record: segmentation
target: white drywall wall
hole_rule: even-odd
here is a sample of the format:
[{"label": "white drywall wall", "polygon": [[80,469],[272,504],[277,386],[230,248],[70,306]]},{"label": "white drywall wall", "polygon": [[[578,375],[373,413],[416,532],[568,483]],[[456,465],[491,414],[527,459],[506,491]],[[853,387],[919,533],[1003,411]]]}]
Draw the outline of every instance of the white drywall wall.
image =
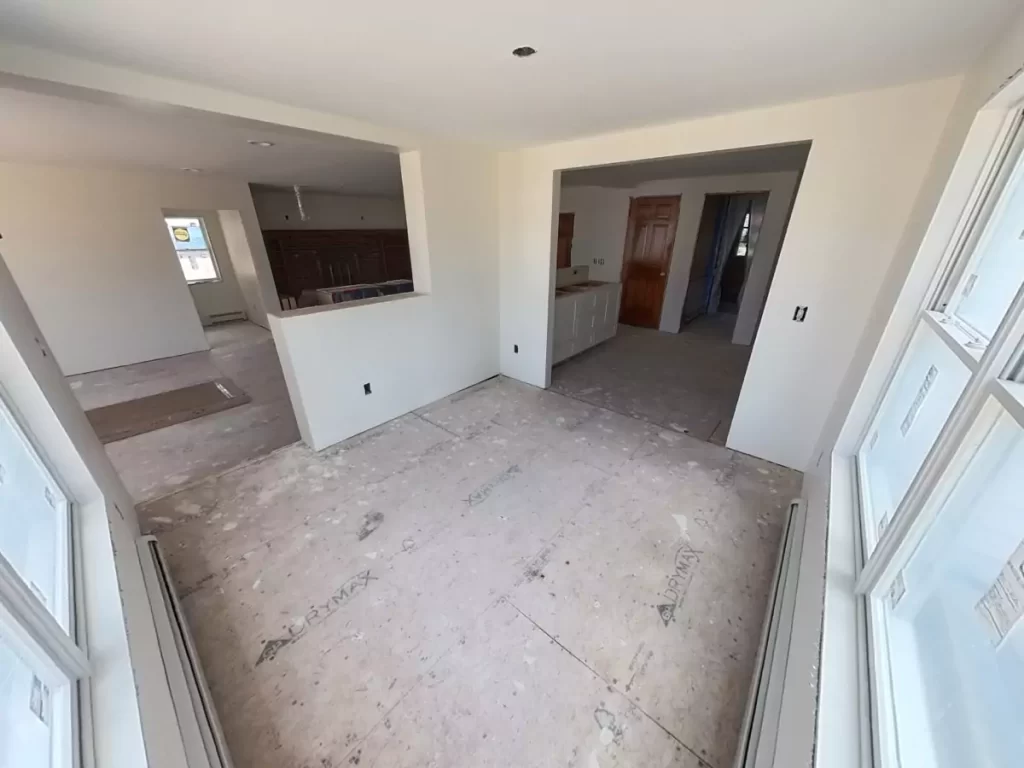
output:
[{"label": "white drywall wall", "polygon": [[135,543],[139,533],[134,504],[56,362],[47,341],[4,262],[4,252],[0,254],[0,392],[74,504],[77,549],[82,555],[78,598],[87,606],[84,624],[92,667],[90,694],[90,743],[96,765],[186,768],[185,754],[178,731],[165,725],[176,720]]},{"label": "white drywall wall", "polygon": [[734,343],[751,344],[766,292],[799,175],[796,171],[774,173],[685,178],[647,182],[632,188],[562,187],[560,199],[560,212],[573,212],[575,216],[572,256],[573,265],[589,265],[592,279],[620,282],[630,198],[646,196],[680,196],[680,211],[659,326],[662,331],[676,333],[680,331],[683,308],[705,194],[770,191],[769,203],[743,295],[734,336]]},{"label": "white drywall wall", "polygon": [[[246,253],[238,253],[238,242],[228,255],[236,273],[241,273],[238,261],[267,260],[247,185],[238,181],[181,174],[143,173],[1,163],[0,168],[0,206],[5,259],[66,376],[207,349],[207,345],[196,309],[163,220],[163,210],[236,210],[244,225]],[[265,312],[256,293],[246,295],[246,312],[255,322],[265,321]]]},{"label": "white drywall wall", "polygon": [[854,494],[848,464],[922,303],[926,300],[933,275],[941,263],[1004,118],[1008,103],[1024,95],[1024,82],[1020,82],[1020,62],[1024,60],[1024,15],[1022,11],[965,77],[882,284],[867,318],[804,477],[803,495],[809,502],[790,658],[820,658],[820,687],[808,684],[816,677],[807,664],[791,665],[786,675],[777,736],[776,764],[797,764],[817,745],[815,766],[826,768],[862,764],[860,731],[850,720],[858,705],[858,649],[850,647],[851,628],[856,625],[856,597],[852,593],[852,575],[857,570]]},{"label": "white drywall wall", "polygon": [[252,195],[261,229],[268,230],[309,229],[406,229],[404,204],[402,198],[359,196],[302,191],[303,207],[309,219],[303,223],[299,215],[294,192],[253,188]]},{"label": "white drywall wall", "polygon": [[[480,150],[429,145],[420,151],[402,153],[403,185],[410,217],[410,244],[414,277],[418,293],[354,306],[322,307],[271,315],[271,324],[303,439],[315,449],[321,449],[498,373],[497,329],[498,267],[497,155]],[[373,394],[364,396],[363,384],[370,383]]]},{"label": "white drywall wall", "polygon": [[[707,118],[503,153],[499,159],[501,192],[501,372],[540,386],[548,385],[551,336],[550,304],[553,288],[554,210],[559,210],[558,170],[676,155],[809,140],[813,142],[728,439],[729,447],[799,469],[805,468],[917,195],[959,86],[959,77]],[[806,322],[794,323],[791,319],[795,305],[809,305]],[[519,344],[520,355],[511,355],[512,344]]]},{"label": "white drywall wall", "polygon": [[208,246],[212,249],[219,273],[220,280],[190,284],[189,289],[203,325],[209,325],[217,321],[217,316],[246,311],[246,305],[235,272],[219,216],[217,211],[195,211],[165,210],[164,216],[193,216],[202,217],[209,240]]}]

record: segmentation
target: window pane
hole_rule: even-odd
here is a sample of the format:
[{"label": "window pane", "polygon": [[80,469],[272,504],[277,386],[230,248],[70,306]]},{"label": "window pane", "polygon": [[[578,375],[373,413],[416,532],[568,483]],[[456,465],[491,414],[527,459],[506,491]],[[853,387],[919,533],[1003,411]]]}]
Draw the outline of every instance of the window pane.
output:
[{"label": "window pane", "polygon": [[978,244],[978,252],[961,288],[960,296],[955,298],[954,315],[986,339],[990,339],[1005,315],[1016,293],[1024,281],[1024,156],[1022,156]]},{"label": "window pane", "polygon": [[178,256],[179,262],[188,283],[217,280],[219,276],[212,251],[208,245],[206,231],[200,218],[165,218],[168,230]]},{"label": "window pane", "polygon": [[970,370],[925,322],[920,322],[883,400],[878,414],[859,455],[864,494],[868,546],[872,546],[889,522],[970,378]]},{"label": "window pane", "polygon": [[55,727],[55,708],[60,706],[64,697],[57,696],[4,641],[0,635],[0,768],[49,768],[54,765],[54,752],[60,749],[54,736],[60,729]]},{"label": "window pane", "polygon": [[67,502],[54,481],[33,452],[6,408],[0,404],[0,553],[9,562],[31,591],[67,631],[70,626],[68,583],[69,575]]},{"label": "window pane", "polygon": [[1024,505],[1020,479],[1024,471],[1024,430],[1005,413],[991,430],[944,503],[932,525],[903,570],[897,587],[881,600],[884,610],[897,747],[903,767],[1024,766],[1024,728],[1020,727],[1024,703]]}]

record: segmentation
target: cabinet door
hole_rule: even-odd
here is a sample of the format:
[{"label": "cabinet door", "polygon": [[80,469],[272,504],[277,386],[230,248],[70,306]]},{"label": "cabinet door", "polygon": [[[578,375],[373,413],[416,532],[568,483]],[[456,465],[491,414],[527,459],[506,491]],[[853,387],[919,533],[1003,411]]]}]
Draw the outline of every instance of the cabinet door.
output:
[{"label": "cabinet door", "polygon": [[554,339],[556,343],[560,341],[571,341],[576,333],[574,328],[577,298],[573,296],[556,298],[555,303],[554,334]]},{"label": "cabinet door", "polygon": [[576,330],[577,352],[595,344],[596,296],[596,292],[591,291],[579,295],[577,299],[576,322]]},{"label": "cabinet door", "polygon": [[608,308],[606,313],[604,334],[606,339],[610,339],[616,335],[617,331],[621,296],[621,284],[616,283],[608,286]]},{"label": "cabinet door", "polygon": [[606,286],[594,290],[595,303],[593,329],[593,344],[600,343],[606,339],[607,323],[607,317],[609,298],[609,292]]}]

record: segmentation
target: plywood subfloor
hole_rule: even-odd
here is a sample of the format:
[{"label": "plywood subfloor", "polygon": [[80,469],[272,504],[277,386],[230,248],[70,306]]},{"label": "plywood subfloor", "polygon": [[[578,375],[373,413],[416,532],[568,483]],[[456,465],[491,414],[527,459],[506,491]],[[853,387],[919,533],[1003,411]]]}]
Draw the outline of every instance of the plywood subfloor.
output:
[{"label": "plywood subfloor", "polygon": [[752,347],[731,344],[731,329],[736,316],[719,315],[699,319],[678,334],[620,325],[616,337],[555,367],[552,372],[552,389],[574,398],[628,415],[720,445],[725,445]]},{"label": "plywood subfloor", "polygon": [[121,478],[137,503],[159,497],[203,478],[267,454],[300,438],[271,333],[257,326],[244,322],[221,325],[206,330],[211,350],[69,377],[70,384],[82,407],[87,410],[222,378],[229,378],[252,399],[246,405],[109,444],[105,448]]},{"label": "plywood subfloor", "polygon": [[800,474],[574,400],[499,377],[317,455],[299,444],[140,508],[144,528],[156,532],[166,550],[236,764],[248,768],[371,766],[643,766],[728,767],[735,748],[787,503],[799,490]]}]

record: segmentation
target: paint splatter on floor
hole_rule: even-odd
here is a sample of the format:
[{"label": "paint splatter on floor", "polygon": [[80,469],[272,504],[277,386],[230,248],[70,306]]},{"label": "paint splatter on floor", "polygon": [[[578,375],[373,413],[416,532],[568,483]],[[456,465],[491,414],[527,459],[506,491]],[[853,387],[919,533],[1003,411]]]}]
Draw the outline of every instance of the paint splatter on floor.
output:
[{"label": "paint splatter on floor", "polygon": [[[673,432],[672,436],[645,422],[499,377],[396,420],[320,455],[299,444],[140,508],[143,526],[156,530],[172,568],[236,765],[258,768],[360,764],[381,766],[466,765],[728,766],[735,748],[787,503],[798,492],[801,475]],[[236,525],[207,525],[216,514]]]}]

